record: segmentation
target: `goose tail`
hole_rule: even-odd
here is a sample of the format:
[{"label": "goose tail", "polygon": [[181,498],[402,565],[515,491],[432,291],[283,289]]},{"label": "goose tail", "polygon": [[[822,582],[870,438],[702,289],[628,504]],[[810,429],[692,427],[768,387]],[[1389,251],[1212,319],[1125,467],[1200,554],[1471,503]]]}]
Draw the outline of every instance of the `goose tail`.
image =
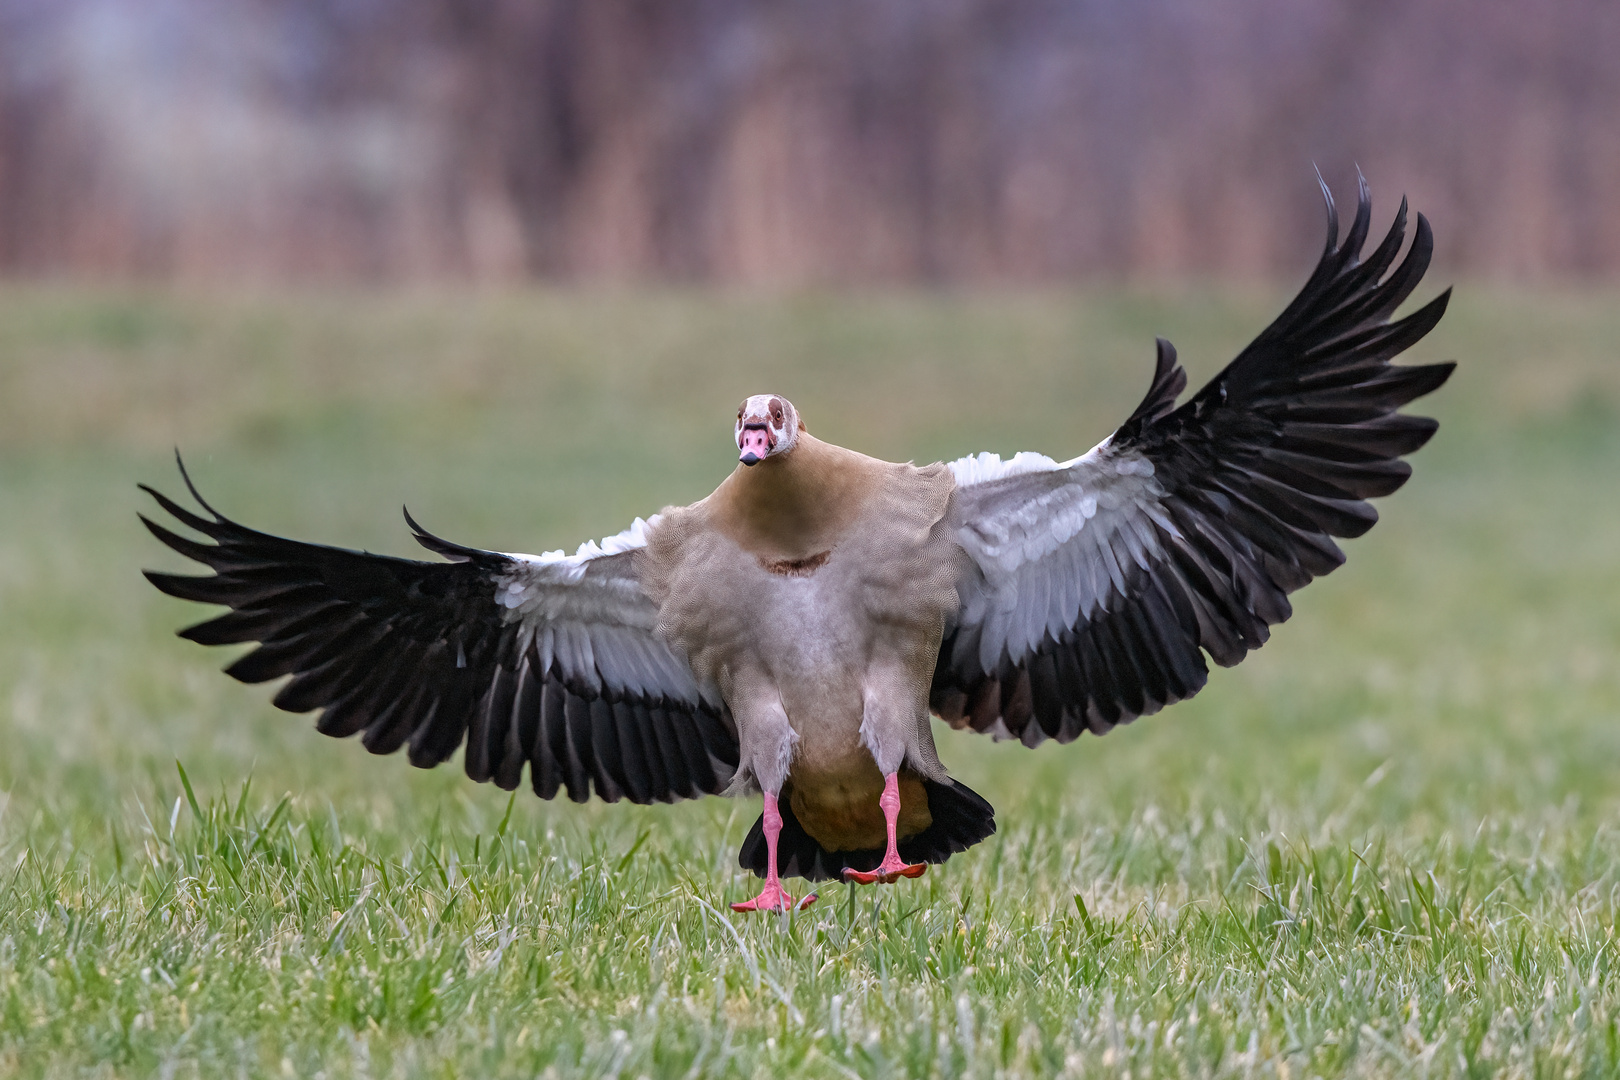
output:
[{"label": "goose tail", "polygon": [[[932,822],[927,829],[898,843],[899,855],[905,862],[939,864],[995,833],[994,808],[976,792],[955,781],[940,782],[923,778]],[[791,800],[785,798],[778,804],[783,824],[778,840],[778,873],[783,877],[801,877],[811,881],[841,880],[845,869],[867,872],[877,867],[884,855],[883,849],[828,852],[807,833],[792,811]],[[768,851],[764,836],[764,820],[762,815],[748,832],[739,852],[739,866],[762,878],[766,876]]]}]

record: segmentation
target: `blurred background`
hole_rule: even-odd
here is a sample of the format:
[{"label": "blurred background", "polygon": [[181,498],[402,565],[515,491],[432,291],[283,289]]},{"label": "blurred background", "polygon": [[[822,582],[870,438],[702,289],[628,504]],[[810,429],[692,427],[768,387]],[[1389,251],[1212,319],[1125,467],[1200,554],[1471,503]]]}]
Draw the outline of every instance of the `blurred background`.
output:
[{"label": "blurred background", "polygon": [[1596,277],[1620,270],[1620,9],[1602,0],[1553,0],[1530,9],[1511,0],[928,0],[0,0],[0,273],[196,280],[676,281],[787,285],[887,282],[1029,283],[1118,276],[1270,276],[1303,268],[1321,214],[1309,167],[1342,186],[1358,162],[1387,199],[1405,192],[1436,222],[1451,271],[1520,281]]}]

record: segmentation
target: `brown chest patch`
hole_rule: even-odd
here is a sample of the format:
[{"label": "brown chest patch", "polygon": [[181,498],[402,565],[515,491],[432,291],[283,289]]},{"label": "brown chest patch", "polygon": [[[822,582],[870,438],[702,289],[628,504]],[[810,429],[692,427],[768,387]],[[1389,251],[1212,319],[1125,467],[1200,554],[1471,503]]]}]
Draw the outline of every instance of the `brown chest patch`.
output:
[{"label": "brown chest patch", "polygon": [[831,549],[800,559],[769,560],[761,557],[759,561],[762,567],[770,573],[791,577],[806,577],[813,573],[829,560]]},{"label": "brown chest patch", "polygon": [[[808,792],[790,784],[785,793],[801,826],[827,852],[881,850],[887,845],[887,826],[876,792],[862,784],[847,788],[837,785],[824,785]],[[925,786],[916,777],[902,772],[899,783],[901,803],[896,837],[903,840],[922,832],[932,824]]]}]

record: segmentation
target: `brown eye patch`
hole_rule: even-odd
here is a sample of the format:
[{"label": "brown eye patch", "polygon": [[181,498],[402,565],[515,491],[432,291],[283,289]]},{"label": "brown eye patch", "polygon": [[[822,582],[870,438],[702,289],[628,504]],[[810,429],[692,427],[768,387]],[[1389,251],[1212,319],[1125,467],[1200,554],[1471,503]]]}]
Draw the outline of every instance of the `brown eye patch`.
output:
[{"label": "brown eye patch", "polygon": [[784,414],[782,405],[779,399],[773,397],[769,404],[769,409],[772,419],[779,424],[783,421]]}]

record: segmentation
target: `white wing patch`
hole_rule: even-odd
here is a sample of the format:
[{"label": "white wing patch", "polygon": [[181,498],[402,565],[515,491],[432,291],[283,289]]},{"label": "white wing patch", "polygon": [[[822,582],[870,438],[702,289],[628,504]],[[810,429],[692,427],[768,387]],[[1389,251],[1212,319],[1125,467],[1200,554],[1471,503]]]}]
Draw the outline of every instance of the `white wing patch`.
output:
[{"label": "white wing patch", "polygon": [[1019,452],[1007,459],[1002,459],[997,453],[982,452],[953,461],[948,464],[958,486],[968,486],[1025,473],[1060,470],[1073,462],[1060,463],[1042,454],[1035,452]]},{"label": "white wing patch", "polygon": [[[629,527],[600,541],[587,541],[581,544],[574,555],[567,555],[561,548],[536,555],[521,553],[502,553],[508,557],[530,565],[555,567],[558,573],[556,580],[578,581],[583,575],[586,564],[593,559],[645,547],[649,531],[657,526],[663,516],[655,514],[649,519],[637,517]],[[501,599],[502,603],[510,607],[518,606]]]},{"label": "white wing patch", "polygon": [[[947,463],[959,487],[968,487],[1008,477],[1031,473],[1062,471],[1083,463],[1100,461],[1109,447],[1110,440],[1105,440],[1085,453],[1061,463],[1039,452],[1021,451],[1006,459],[986,451]],[[1116,471],[1122,475],[1152,476],[1155,470],[1152,462],[1142,455],[1117,458]]]}]

